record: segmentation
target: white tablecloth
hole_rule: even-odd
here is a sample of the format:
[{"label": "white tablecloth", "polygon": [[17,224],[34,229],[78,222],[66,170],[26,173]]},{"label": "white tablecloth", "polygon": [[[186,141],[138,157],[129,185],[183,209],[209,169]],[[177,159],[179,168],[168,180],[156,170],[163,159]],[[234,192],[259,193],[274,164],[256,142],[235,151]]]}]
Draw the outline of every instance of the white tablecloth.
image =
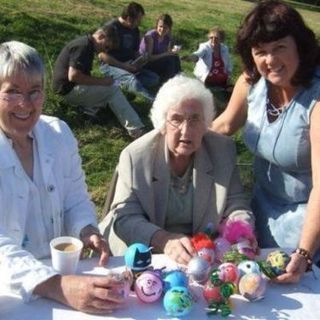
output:
[{"label": "white tablecloth", "polygon": [[[320,320],[320,273],[318,268],[315,272],[306,274],[299,284],[292,284],[284,285],[269,283],[267,289],[264,299],[256,302],[249,302],[237,294],[231,297],[233,314],[229,319],[280,320]],[[124,309],[115,311],[111,316],[98,316],[85,314],[71,309],[65,306],[46,299],[39,299],[25,305],[18,297],[8,294],[4,288],[0,288],[0,320],[97,320],[101,319],[144,320],[177,319],[166,315],[161,300],[151,304],[146,304],[141,302],[135,297],[134,293],[131,294]],[[81,261],[79,268],[79,273],[88,274],[107,274],[111,268],[114,272],[123,270],[124,261],[122,257],[111,257],[107,266],[109,269],[94,266],[98,263],[96,259],[86,260]],[[203,298],[200,287],[194,286],[194,291],[199,298],[190,314],[184,317],[184,319],[221,319],[221,316],[207,316],[205,311],[206,303]],[[163,255],[153,255],[153,266],[157,268],[165,266],[169,269],[177,267],[174,263]]]}]

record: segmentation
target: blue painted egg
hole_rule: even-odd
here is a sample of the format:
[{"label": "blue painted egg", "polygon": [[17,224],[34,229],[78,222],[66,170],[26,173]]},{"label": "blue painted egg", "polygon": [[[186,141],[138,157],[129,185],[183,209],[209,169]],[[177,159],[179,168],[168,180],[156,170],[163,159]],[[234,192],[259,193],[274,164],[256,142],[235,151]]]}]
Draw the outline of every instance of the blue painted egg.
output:
[{"label": "blue painted egg", "polygon": [[165,292],[172,288],[173,287],[178,286],[187,287],[188,285],[188,278],[186,274],[183,271],[179,270],[172,270],[174,271],[170,271],[164,275],[163,279],[164,285],[164,290]]},{"label": "blue painted egg", "polygon": [[163,301],[163,305],[168,315],[178,317],[187,315],[191,310],[193,306],[194,302],[194,301],[190,292],[186,287],[179,286],[175,286],[168,290],[165,294]]},{"label": "blue painted egg", "polygon": [[146,269],[151,263],[152,257],[151,250],[152,249],[141,243],[135,243],[131,245],[130,245],[125,252],[124,258],[125,260],[125,265],[129,268],[136,271],[142,271]]}]

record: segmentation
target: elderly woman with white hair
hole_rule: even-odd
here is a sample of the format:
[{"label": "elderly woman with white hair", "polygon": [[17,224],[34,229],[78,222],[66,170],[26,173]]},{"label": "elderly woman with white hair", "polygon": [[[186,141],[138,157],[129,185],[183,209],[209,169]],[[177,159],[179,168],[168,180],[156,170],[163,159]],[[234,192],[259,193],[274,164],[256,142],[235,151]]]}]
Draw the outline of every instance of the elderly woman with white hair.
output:
[{"label": "elderly woman with white hair", "polygon": [[234,144],[230,138],[206,130],[214,117],[214,109],[212,93],[198,80],[189,78],[183,75],[178,75],[166,82],[160,89],[151,110],[151,118],[155,129],[132,143],[121,152],[118,168],[119,175],[110,213],[106,217],[105,236],[109,239],[111,250],[114,255],[122,255],[128,245],[137,242],[153,247],[155,252],[164,253],[179,263],[187,264],[196,251],[190,240],[193,234],[203,231],[210,223],[215,231],[222,221],[241,219],[252,224],[253,217],[247,205],[247,200],[243,192],[236,163],[236,152]]},{"label": "elderly woman with white hair", "polygon": [[44,64],[35,49],[21,42],[12,41],[0,44],[0,262],[1,286],[6,285],[11,292],[20,296],[27,302],[38,296],[42,296],[62,303],[84,312],[104,314],[120,307],[125,299],[115,291],[124,284],[110,277],[102,277],[71,275],[59,275],[51,266],[47,266],[40,259],[50,257],[50,240],[56,237],[66,235],[78,237],[84,242],[84,246],[92,248],[101,254],[100,264],[105,265],[109,253],[107,244],[100,234],[97,226],[95,211],[88,195],[76,140],[68,126],[57,118],[41,115],[44,102]]}]

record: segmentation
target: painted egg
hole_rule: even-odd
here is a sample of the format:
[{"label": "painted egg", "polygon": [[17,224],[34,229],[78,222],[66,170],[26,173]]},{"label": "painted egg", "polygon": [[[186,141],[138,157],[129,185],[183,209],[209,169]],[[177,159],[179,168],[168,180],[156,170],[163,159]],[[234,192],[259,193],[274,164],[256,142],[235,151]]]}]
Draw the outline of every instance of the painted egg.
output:
[{"label": "painted egg", "polygon": [[207,302],[210,303],[214,302],[217,303],[223,302],[224,300],[223,296],[221,294],[221,290],[220,286],[214,286],[209,280],[204,287],[203,290],[203,295]]},{"label": "painted egg", "polygon": [[253,273],[261,274],[261,271],[258,263],[254,261],[246,260],[241,262],[240,262],[237,267],[240,272],[240,276],[243,276],[244,274]]},{"label": "painted egg", "polygon": [[135,243],[131,245],[130,245],[125,252],[125,253],[124,257],[126,266],[131,269],[135,271],[141,271],[146,269],[151,263],[152,256],[151,252],[151,248],[150,248],[145,245],[141,243]]},{"label": "painted egg", "polygon": [[186,274],[183,271],[179,270],[172,270],[165,274],[163,278],[164,286],[164,291],[167,291],[173,287],[178,286],[187,287],[188,285],[188,278]]},{"label": "painted egg", "polygon": [[149,271],[144,271],[136,280],[135,282],[134,289],[137,296],[141,301],[148,303],[154,302],[160,298],[163,291],[163,285],[162,281],[159,276],[155,272]]},{"label": "painted egg", "polygon": [[163,305],[168,315],[176,317],[187,315],[191,310],[193,306],[194,302],[194,301],[190,292],[186,287],[176,286],[174,287],[173,287],[165,293],[163,301]]},{"label": "painted egg", "polygon": [[232,263],[228,262],[222,264],[218,267],[219,275],[220,280],[224,282],[231,282],[235,284],[237,284],[240,276],[240,273],[236,265]]},{"label": "painted egg", "polygon": [[211,267],[210,263],[206,260],[205,260],[198,256],[196,256],[191,259],[188,264],[187,270],[187,274],[191,277],[191,279],[199,283],[204,283],[208,280],[210,272],[211,272]]},{"label": "painted egg", "polygon": [[210,248],[202,248],[197,252],[198,254],[198,256],[205,260],[207,260],[211,266],[214,263],[215,259],[215,250]]},{"label": "painted egg", "polygon": [[276,275],[280,275],[284,273],[285,273],[287,264],[288,264],[290,260],[290,256],[286,253],[284,251],[276,250],[277,251],[270,252],[268,256],[267,257],[266,261],[271,265],[273,270]]},{"label": "painted egg", "polygon": [[251,244],[249,240],[245,239],[245,240],[240,241],[232,246],[235,249],[240,253],[244,255],[249,259],[254,259],[256,254],[254,249],[253,249]]},{"label": "painted egg", "polygon": [[250,301],[261,300],[264,296],[264,292],[265,294],[267,280],[261,275],[256,273],[248,273],[241,277],[238,288],[239,288],[239,293],[243,296]]},{"label": "painted egg", "polygon": [[112,274],[108,275],[117,281],[122,281],[120,282],[124,284],[123,285],[119,287],[120,286],[113,287],[112,291],[113,290],[119,295],[126,299],[127,298],[128,298],[133,281],[133,276],[131,272],[127,270],[121,273],[115,273],[111,272],[111,273]]},{"label": "painted egg", "polygon": [[215,248],[215,260],[219,263],[221,263],[223,259],[224,254],[230,250],[231,246],[230,242],[224,238],[220,237],[219,237],[214,240]]}]

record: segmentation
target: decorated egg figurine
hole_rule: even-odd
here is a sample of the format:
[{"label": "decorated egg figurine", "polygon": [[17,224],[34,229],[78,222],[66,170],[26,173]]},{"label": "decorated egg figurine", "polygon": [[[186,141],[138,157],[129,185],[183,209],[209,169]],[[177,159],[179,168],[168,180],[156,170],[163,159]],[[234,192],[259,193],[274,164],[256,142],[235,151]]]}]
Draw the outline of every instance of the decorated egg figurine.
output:
[{"label": "decorated egg figurine", "polygon": [[165,293],[163,301],[163,305],[168,314],[168,315],[176,317],[183,316],[187,315],[191,310],[193,306],[194,302],[194,301],[190,292],[186,287],[179,286],[175,286],[170,289]]},{"label": "decorated egg figurine", "polygon": [[191,278],[193,280],[199,283],[204,283],[208,280],[210,272],[211,272],[211,267],[210,263],[206,260],[198,256],[195,256],[189,261],[187,269],[187,273]]},{"label": "decorated egg figurine", "polygon": [[140,274],[136,280],[134,287],[135,292],[138,298],[142,301],[147,303],[151,303],[159,299],[160,298],[163,291],[163,284],[161,279],[159,273],[158,273],[154,271],[145,271]]},{"label": "decorated egg figurine", "polygon": [[114,291],[119,295],[126,299],[128,298],[130,291],[131,286],[133,282],[133,277],[132,273],[128,270],[125,271],[121,273],[119,273],[111,272],[109,276],[118,281],[120,281],[124,284],[123,285],[119,287],[117,286],[112,289]]},{"label": "decorated egg figurine", "polygon": [[232,263],[228,262],[222,264],[218,267],[219,275],[220,280],[224,282],[231,282],[235,284],[237,284],[240,277],[240,273],[236,265]]},{"label": "decorated egg figurine", "polygon": [[224,254],[230,250],[231,246],[230,242],[224,238],[220,237],[219,237],[214,240],[215,248],[215,260],[219,263],[220,263],[224,260],[223,259]]},{"label": "decorated egg figurine", "polygon": [[166,273],[163,278],[164,286],[164,291],[167,291],[173,287],[178,286],[187,287],[188,285],[188,278],[186,274],[181,270],[173,270]]},{"label": "decorated egg figurine", "polygon": [[238,285],[239,291],[240,294],[250,301],[261,300],[264,296],[264,292],[265,294],[267,280],[261,274],[253,273],[248,273],[241,277]]},{"label": "decorated egg figurine", "polygon": [[207,302],[210,303],[214,302],[215,303],[220,303],[224,301],[224,298],[221,293],[221,288],[220,286],[216,286],[209,281],[205,284],[205,285],[203,289],[203,295]]},{"label": "decorated egg figurine", "polygon": [[287,264],[288,264],[290,260],[290,256],[286,253],[283,251],[278,250],[271,252],[267,257],[266,261],[271,265],[273,270],[276,275],[280,275],[284,273],[285,273]]},{"label": "decorated egg figurine", "polygon": [[191,239],[192,244],[197,252],[198,256],[199,256],[205,260],[207,260],[211,266],[214,263],[215,259],[215,245],[211,238],[205,233],[199,233],[195,234]]},{"label": "decorated egg figurine", "polygon": [[130,245],[125,252],[125,253],[124,257],[126,266],[134,271],[142,271],[147,269],[147,268],[151,263],[152,256],[151,253],[151,248],[150,248],[145,245],[141,243],[135,243],[131,245]]},{"label": "decorated egg figurine", "polygon": [[241,262],[240,262],[237,267],[240,272],[240,276],[242,276],[249,273],[254,273],[261,274],[261,271],[258,263],[254,261],[249,260],[245,260]]}]

